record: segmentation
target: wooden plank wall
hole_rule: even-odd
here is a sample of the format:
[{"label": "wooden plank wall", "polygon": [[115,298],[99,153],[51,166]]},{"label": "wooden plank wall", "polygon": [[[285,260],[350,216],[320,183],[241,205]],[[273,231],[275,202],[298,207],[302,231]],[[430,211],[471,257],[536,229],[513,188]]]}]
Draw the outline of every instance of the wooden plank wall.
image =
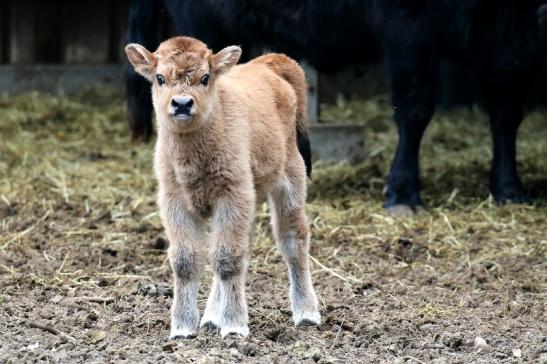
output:
[{"label": "wooden plank wall", "polygon": [[0,0],[0,64],[7,63],[8,59],[8,53],[7,48],[8,44],[7,42],[8,36],[7,21],[8,17],[7,8],[7,0]]},{"label": "wooden plank wall", "polygon": [[50,63],[73,64],[93,64],[118,63],[123,60],[123,46],[125,42],[125,35],[129,0],[91,0],[71,1],[67,0],[51,1],[29,0],[0,0],[0,63],[9,64],[39,64]]}]

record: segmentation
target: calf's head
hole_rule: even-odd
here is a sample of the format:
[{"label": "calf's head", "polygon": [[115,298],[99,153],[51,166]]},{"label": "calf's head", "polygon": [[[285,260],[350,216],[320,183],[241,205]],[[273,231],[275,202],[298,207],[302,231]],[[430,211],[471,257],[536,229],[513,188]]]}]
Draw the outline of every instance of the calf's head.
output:
[{"label": "calf's head", "polygon": [[125,49],[129,61],[136,71],[152,83],[152,98],[158,124],[176,132],[190,132],[197,129],[204,122],[208,120],[216,102],[215,87],[215,81],[218,76],[229,69],[238,62],[242,50],[236,46],[227,47],[215,54],[202,42],[196,39],[188,37],[174,37],[161,43],[157,50],[153,53],[138,44],[128,44]]}]

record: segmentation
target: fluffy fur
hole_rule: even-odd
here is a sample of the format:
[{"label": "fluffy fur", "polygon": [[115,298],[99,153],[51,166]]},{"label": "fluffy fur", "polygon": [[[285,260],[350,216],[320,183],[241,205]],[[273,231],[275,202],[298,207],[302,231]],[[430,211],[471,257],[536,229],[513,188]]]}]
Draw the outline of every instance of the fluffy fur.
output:
[{"label": "fluffy fur", "polygon": [[[250,239],[257,201],[268,199],[271,207],[275,237],[289,268],[290,294],[295,325],[316,324],[320,322],[317,299],[312,286],[308,260],[309,230],[304,208],[306,195],[306,167],[297,147],[297,130],[307,134],[306,101],[306,85],[303,71],[294,60],[280,54],[268,54],[241,65],[237,65],[242,50],[235,46],[225,48],[215,54],[202,42],[188,37],[175,37],[162,43],[153,54],[137,43],[126,46],[127,57],[136,71],[152,82],[152,97],[157,119],[158,135],[155,152],[155,170],[159,187],[158,206],[170,242],[169,257],[173,271],[175,288],[172,309],[171,338],[188,338],[196,335],[200,320],[197,305],[198,287],[205,261],[204,230],[206,220],[211,218],[211,262],[214,269],[214,282],[201,323],[201,327],[218,330],[221,335],[235,334],[248,335],[248,319],[244,290],[244,277],[248,262]],[[186,116],[175,114],[171,106],[172,98],[182,96],[192,97],[193,103]],[[200,83],[204,75],[209,75],[208,85]],[[156,79],[160,74],[165,82],[162,86]]]}]

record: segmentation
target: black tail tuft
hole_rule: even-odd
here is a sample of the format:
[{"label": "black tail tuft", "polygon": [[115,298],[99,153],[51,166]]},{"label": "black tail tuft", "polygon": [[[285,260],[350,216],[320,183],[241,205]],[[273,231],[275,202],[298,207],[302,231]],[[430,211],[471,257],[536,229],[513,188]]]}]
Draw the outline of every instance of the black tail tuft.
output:
[{"label": "black tail tuft", "polygon": [[302,133],[297,127],[297,147],[305,163],[306,175],[311,178],[312,168],[311,149],[311,145],[309,137],[306,133]]}]

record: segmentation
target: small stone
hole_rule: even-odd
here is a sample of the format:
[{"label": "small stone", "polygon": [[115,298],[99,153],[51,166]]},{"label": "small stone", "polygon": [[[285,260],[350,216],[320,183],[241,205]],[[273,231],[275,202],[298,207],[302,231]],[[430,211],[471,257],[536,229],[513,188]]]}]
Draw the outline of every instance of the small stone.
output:
[{"label": "small stone", "polygon": [[482,351],[487,348],[488,348],[488,344],[486,342],[482,337],[479,336],[475,338],[474,343],[474,351],[478,353]]},{"label": "small stone", "polygon": [[459,333],[454,333],[446,332],[441,335],[440,340],[441,343],[450,348],[456,350],[460,350],[464,342],[463,339],[462,335]]},{"label": "small stone", "polygon": [[517,348],[515,349],[513,349],[512,352],[513,356],[517,358],[521,358],[522,357],[522,353],[521,349]]},{"label": "small stone", "polygon": [[175,350],[177,346],[177,343],[173,341],[166,343],[162,348],[163,351],[173,353]]},{"label": "small stone", "polygon": [[320,360],[321,358],[321,350],[318,348],[314,348],[312,347],[304,353],[304,359],[312,359],[316,362]]},{"label": "small stone", "polygon": [[106,337],[106,333],[102,331],[94,330],[93,330],[88,333],[88,336],[89,340],[92,344],[96,344],[100,342]]},{"label": "small stone", "polygon": [[173,293],[172,288],[164,284],[160,283],[142,283],[142,282],[138,285],[136,293],[140,295],[153,297],[156,296],[161,296],[172,297]]},{"label": "small stone", "polygon": [[280,335],[282,331],[279,327],[276,327],[265,331],[264,334],[264,336],[268,339],[272,341],[276,341]]},{"label": "small stone", "polygon": [[33,343],[35,344],[31,344],[27,346],[27,349],[32,351],[33,350],[39,348],[39,346],[40,346],[38,342]]},{"label": "small stone", "polygon": [[151,249],[160,250],[165,250],[167,249],[169,244],[167,240],[161,237],[158,237],[154,240],[150,241],[149,245]]},{"label": "small stone", "polygon": [[246,356],[253,357],[259,352],[260,348],[260,346],[255,344],[249,343],[242,347],[240,352]]},{"label": "small stone", "polygon": [[109,285],[110,283],[107,279],[103,278],[100,278],[97,283],[98,286],[101,287],[105,287]]},{"label": "small stone", "polygon": [[108,343],[105,342],[101,343],[101,344],[97,346],[96,350],[98,351],[102,351],[106,348],[107,344]]},{"label": "small stone", "polygon": [[222,357],[223,355],[221,350],[217,348],[211,348],[209,351],[209,355],[215,357]]},{"label": "small stone", "polygon": [[63,298],[61,295],[57,295],[50,299],[50,300],[52,303],[57,304],[61,302]]},{"label": "small stone", "polygon": [[430,333],[434,332],[438,330],[438,325],[430,323],[427,323],[422,325],[418,328],[422,331]]},{"label": "small stone", "polygon": [[61,352],[65,351],[64,352],[73,350],[75,347],[74,343],[70,342],[67,342],[58,346],[57,347],[57,351]]},{"label": "small stone", "polygon": [[231,348],[230,350],[230,354],[233,358],[241,360],[243,357],[243,355],[235,348]]}]

